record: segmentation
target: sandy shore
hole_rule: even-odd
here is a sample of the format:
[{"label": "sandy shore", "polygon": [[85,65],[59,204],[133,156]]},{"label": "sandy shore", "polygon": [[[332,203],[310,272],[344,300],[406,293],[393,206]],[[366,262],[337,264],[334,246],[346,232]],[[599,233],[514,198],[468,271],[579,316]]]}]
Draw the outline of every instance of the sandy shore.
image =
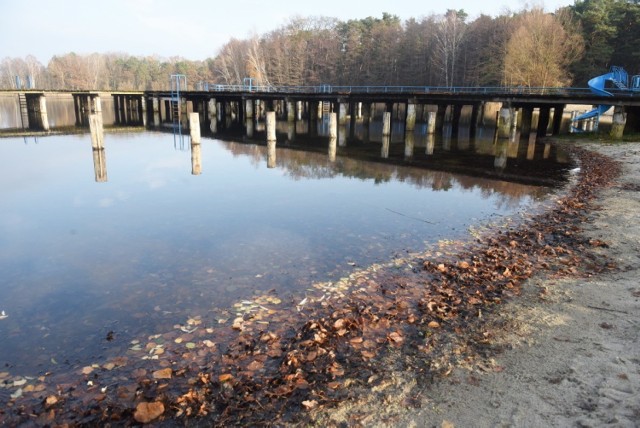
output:
[{"label": "sandy shore", "polygon": [[361,414],[356,425],[406,427],[598,427],[603,426],[640,427],[640,143],[611,144],[579,143],[580,147],[606,155],[621,162],[623,172],[614,185],[599,192],[596,203],[601,209],[591,212],[582,232],[587,238],[604,241],[607,245],[594,250],[616,261],[617,268],[591,277],[554,278],[534,276],[523,285],[521,295],[503,306],[497,318],[487,323],[487,329],[493,325],[492,342],[482,362],[457,365],[446,377],[421,385],[413,375],[399,373],[384,394],[374,391],[361,401],[341,406],[319,420],[332,425],[353,424],[353,414]]}]

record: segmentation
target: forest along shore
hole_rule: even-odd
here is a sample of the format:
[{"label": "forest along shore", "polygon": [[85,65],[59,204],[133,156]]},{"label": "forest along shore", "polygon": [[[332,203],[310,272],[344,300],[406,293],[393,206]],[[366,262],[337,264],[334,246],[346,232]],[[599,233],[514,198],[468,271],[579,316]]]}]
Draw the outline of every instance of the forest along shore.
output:
[{"label": "forest along shore", "polygon": [[446,427],[480,426],[604,426],[637,427],[640,419],[640,191],[640,143],[579,143],[579,147],[618,161],[622,173],[608,186],[598,191],[579,233],[585,242],[590,242],[597,257],[613,262],[615,267],[593,274],[579,266],[577,275],[559,276],[544,272],[537,273],[522,286],[522,294],[503,305],[493,317],[481,326],[483,332],[491,337],[490,344],[473,358],[458,362],[447,375],[434,383],[421,386],[400,372],[391,388],[397,392],[382,399],[374,390],[366,400],[345,407],[327,419],[335,421],[352,419],[354,414],[359,415],[359,422],[367,426]]}]

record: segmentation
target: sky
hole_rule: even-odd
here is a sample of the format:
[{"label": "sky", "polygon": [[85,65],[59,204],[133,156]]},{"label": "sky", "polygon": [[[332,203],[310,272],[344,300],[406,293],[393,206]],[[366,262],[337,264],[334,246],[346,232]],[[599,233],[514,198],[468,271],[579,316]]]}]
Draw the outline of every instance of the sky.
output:
[{"label": "sky", "polygon": [[449,0],[445,2],[418,0],[315,0],[311,1],[273,0],[74,0],[0,0],[0,58],[34,56],[45,66],[52,56],[73,52],[80,54],[118,52],[139,56],[157,55],[163,58],[178,56],[192,60],[202,60],[216,55],[221,47],[232,37],[242,39],[271,31],[285,24],[291,17],[328,16],[343,20],[382,17],[383,11],[396,15],[403,20],[436,14],[444,14],[447,9],[464,9],[472,20],[481,14],[495,16],[510,11],[520,11],[528,5],[541,6],[550,13],[560,7],[574,4],[574,0],[535,0],[529,3],[522,0]]}]

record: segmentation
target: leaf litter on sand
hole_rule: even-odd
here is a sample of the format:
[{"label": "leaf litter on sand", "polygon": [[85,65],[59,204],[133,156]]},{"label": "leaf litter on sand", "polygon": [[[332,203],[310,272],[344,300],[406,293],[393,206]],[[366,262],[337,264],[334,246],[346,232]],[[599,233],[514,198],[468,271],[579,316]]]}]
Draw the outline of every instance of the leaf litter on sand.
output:
[{"label": "leaf litter on sand", "polygon": [[[522,282],[540,270],[552,275],[574,275],[587,267],[590,274],[613,267],[608,261],[595,258],[590,249],[607,243],[584,243],[577,233],[597,189],[610,183],[616,175],[617,164],[601,156],[574,151],[581,164],[580,181],[550,209],[514,223],[503,223],[498,229],[477,230],[469,242],[442,242],[423,254],[357,270],[339,281],[315,283],[307,289],[304,296],[288,304],[270,293],[237,303],[232,309],[205,317],[193,316],[172,331],[131,342],[124,359],[109,370],[105,364],[93,366],[80,379],[71,374],[54,374],[36,382],[47,385],[44,391],[24,393],[26,385],[11,386],[12,400],[2,416],[12,423],[26,423],[34,414],[47,419],[54,409],[53,421],[58,424],[81,420],[88,424],[103,424],[112,422],[202,418],[214,425],[273,423],[311,417],[326,407],[353,397],[360,388],[386,390],[390,361],[419,374],[424,379],[447,374],[453,364],[473,364],[473,347],[491,343],[491,331],[471,328],[505,300],[519,293]],[[476,365],[482,371],[498,369],[485,362]],[[54,395],[59,400],[45,408],[45,398]],[[5,386],[12,375],[1,376]],[[234,322],[218,323],[223,318]]]}]

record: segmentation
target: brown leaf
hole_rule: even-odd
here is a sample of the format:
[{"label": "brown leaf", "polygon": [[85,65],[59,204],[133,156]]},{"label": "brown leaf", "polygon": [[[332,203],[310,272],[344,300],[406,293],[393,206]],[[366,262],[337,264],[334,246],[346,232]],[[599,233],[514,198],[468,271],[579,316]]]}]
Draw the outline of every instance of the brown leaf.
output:
[{"label": "brown leaf", "polygon": [[437,270],[442,273],[445,273],[447,270],[446,266],[442,263],[437,266]]},{"label": "brown leaf", "polygon": [[345,328],[346,324],[346,323],[345,319],[342,318],[335,321],[333,325],[334,329],[339,330]]},{"label": "brown leaf", "polygon": [[376,354],[373,352],[368,350],[365,350],[361,351],[362,356],[368,359],[374,358]]},{"label": "brown leaf", "polygon": [[159,402],[155,402],[151,403],[147,402],[142,402],[137,405],[134,415],[135,421],[142,423],[149,423],[163,414],[165,410],[163,403]]},{"label": "brown leaf", "polygon": [[440,324],[439,323],[435,321],[432,321],[428,323],[428,327],[431,328],[439,328],[440,326]]},{"label": "brown leaf", "polygon": [[257,361],[254,361],[247,366],[247,370],[252,371],[256,371],[261,370],[264,366],[265,365],[261,362]]},{"label": "brown leaf", "polygon": [[469,267],[469,263],[465,261],[460,261],[458,264],[458,266],[462,269],[468,269]]},{"label": "brown leaf", "polygon": [[403,338],[400,333],[396,332],[391,332],[388,336],[389,340],[396,343],[399,343],[403,341]]},{"label": "brown leaf", "polygon": [[229,382],[233,380],[233,376],[230,374],[223,374],[219,376],[218,380],[222,383]]},{"label": "brown leaf", "polygon": [[311,410],[317,407],[318,406],[318,402],[315,400],[306,400],[302,402],[302,404],[307,410]]},{"label": "brown leaf", "polygon": [[52,396],[48,396],[45,401],[46,407],[48,407],[52,406],[58,402],[58,398],[54,395],[50,395]]},{"label": "brown leaf", "polygon": [[164,369],[158,370],[154,372],[153,373],[152,375],[154,379],[171,379],[172,375],[172,369],[170,368],[166,368]]}]

